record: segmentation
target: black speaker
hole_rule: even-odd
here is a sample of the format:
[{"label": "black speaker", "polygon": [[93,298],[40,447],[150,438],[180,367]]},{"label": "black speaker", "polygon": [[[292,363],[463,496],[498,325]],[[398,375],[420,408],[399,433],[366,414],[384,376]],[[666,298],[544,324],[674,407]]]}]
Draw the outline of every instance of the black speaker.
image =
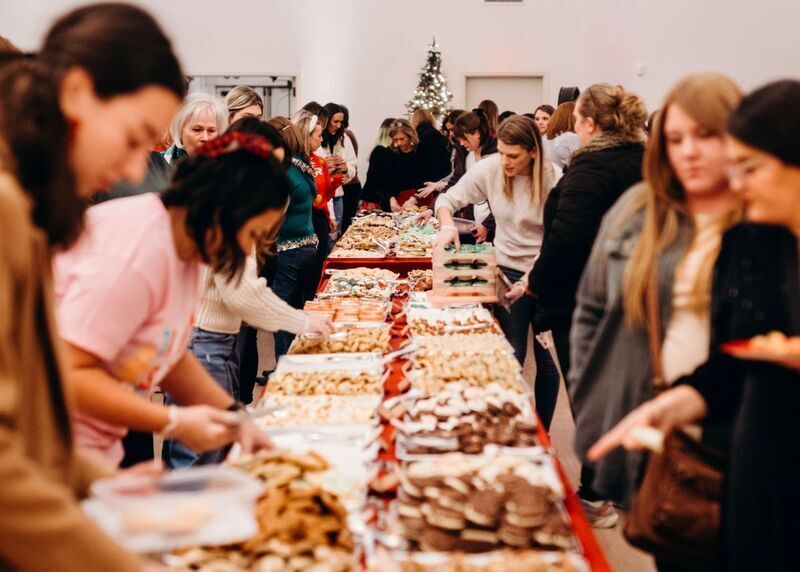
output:
[{"label": "black speaker", "polygon": [[558,105],[563,103],[577,100],[580,94],[580,91],[578,87],[561,87],[559,91],[558,100]]}]

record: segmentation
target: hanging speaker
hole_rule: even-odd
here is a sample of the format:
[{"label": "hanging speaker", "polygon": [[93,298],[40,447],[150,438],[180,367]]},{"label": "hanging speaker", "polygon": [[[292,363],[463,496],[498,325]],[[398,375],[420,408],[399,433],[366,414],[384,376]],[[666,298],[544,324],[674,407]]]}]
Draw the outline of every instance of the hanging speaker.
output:
[{"label": "hanging speaker", "polygon": [[576,101],[580,95],[580,91],[578,87],[561,87],[559,91],[558,100],[558,105],[567,102]]}]

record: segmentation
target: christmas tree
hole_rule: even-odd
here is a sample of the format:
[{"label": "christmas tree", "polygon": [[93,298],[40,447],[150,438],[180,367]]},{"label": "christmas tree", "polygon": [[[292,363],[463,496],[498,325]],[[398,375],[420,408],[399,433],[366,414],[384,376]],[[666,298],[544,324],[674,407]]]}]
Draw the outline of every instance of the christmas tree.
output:
[{"label": "christmas tree", "polygon": [[430,110],[436,118],[443,116],[447,110],[447,105],[453,96],[448,87],[446,79],[441,72],[441,53],[434,37],[432,44],[429,47],[426,64],[421,70],[419,77],[419,83],[411,100],[405,104],[410,114],[421,108]]}]

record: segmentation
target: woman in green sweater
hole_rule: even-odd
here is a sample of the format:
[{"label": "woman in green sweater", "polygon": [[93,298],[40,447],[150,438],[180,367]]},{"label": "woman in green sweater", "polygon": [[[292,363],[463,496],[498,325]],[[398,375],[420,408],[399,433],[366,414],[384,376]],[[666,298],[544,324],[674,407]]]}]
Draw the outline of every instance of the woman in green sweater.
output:
[{"label": "woman in green sweater", "polygon": [[[313,282],[314,263],[318,242],[311,219],[313,200],[317,193],[313,167],[302,149],[299,135],[294,126],[286,117],[276,117],[267,122],[281,132],[286,146],[292,154],[291,160],[287,166],[287,172],[291,185],[289,205],[279,232],[277,244],[277,256],[270,263],[268,271],[268,280],[274,293],[295,308],[302,308],[307,289],[316,286]],[[276,359],[286,354],[294,338],[294,334],[281,331],[275,333],[275,351]]]}]

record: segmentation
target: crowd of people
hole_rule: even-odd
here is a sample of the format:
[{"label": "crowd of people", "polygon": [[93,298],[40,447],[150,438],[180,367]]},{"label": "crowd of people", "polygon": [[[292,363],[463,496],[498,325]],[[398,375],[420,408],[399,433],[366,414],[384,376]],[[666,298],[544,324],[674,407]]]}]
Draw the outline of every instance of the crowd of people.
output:
[{"label": "crowd of people", "polygon": [[[310,102],[290,117],[265,117],[264,101],[251,87],[237,86],[223,99],[200,92],[190,94],[170,41],[152,17],[134,6],[111,4],[77,8],[54,23],[35,55],[24,55],[4,40],[0,62],[0,370],[0,566],[29,570],[154,568],[118,546],[82,513],[78,504],[92,482],[125,467],[136,473],[157,472],[152,435],[163,436],[162,461],[170,470],[221,462],[234,441],[246,452],[271,446],[268,437],[236,412],[251,401],[258,374],[257,331],[274,332],[275,358],[286,353],[296,334],[330,335],[331,321],[302,311],[317,289],[326,255],[359,208],[398,211],[413,205],[441,224],[436,246],[493,241],[499,269],[512,286],[494,314],[522,365],[533,336],[549,335],[554,347],[532,341],[537,376],[531,382],[541,422],[550,429],[562,379],[566,384],[582,468],[578,495],[593,526],[612,527],[636,497],[647,462],[641,428],[670,432],[684,426],[725,458],[719,549],[714,553],[715,570],[792,569],[800,472],[794,405],[800,405],[799,358],[773,362],[740,361],[722,351],[721,344],[773,331],[800,335],[800,144],[800,81],[776,81],[745,95],[732,79],[716,73],[692,74],[677,83],[652,115],[641,98],[622,87],[603,83],[588,86],[575,100],[517,115],[486,100],[473,110],[453,110],[439,119],[425,108],[381,122],[362,185],[357,162],[359,147],[344,104]],[[658,552],[658,570],[697,570],[699,565]],[[455,218],[469,220],[470,232],[459,232]],[[150,398],[156,386],[164,392],[164,404]]]}]

